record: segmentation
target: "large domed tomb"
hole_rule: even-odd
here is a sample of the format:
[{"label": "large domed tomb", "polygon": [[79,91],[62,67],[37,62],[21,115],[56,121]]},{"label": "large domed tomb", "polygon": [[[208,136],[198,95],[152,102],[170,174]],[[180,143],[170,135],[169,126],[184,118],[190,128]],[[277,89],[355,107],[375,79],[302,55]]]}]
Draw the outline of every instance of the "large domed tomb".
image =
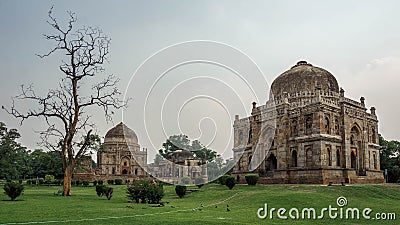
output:
[{"label": "large domed tomb", "polygon": [[[383,183],[384,179],[380,166],[378,136],[378,120],[373,106],[368,112],[364,96],[358,101],[345,97],[345,91],[339,87],[337,80],[328,70],[315,66],[305,61],[300,61],[279,76],[272,82],[269,98],[265,105],[257,106],[257,103],[253,102],[250,116],[242,118],[235,114],[234,126],[234,142],[233,153],[236,164],[233,172],[238,182],[244,182],[244,175],[248,173],[257,173],[261,176],[260,183],[315,183],[319,184],[340,183]],[[260,159],[257,167],[250,166],[253,159]]]}]

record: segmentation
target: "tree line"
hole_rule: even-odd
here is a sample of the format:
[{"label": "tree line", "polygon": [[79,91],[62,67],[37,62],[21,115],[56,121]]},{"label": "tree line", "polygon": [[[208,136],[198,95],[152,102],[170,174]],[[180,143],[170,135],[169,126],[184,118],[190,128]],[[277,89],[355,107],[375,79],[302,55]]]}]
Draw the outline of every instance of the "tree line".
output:
[{"label": "tree line", "polygon": [[40,149],[30,150],[23,146],[17,141],[21,136],[17,130],[18,129],[8,129],[4,122],[0,122],[0,179],[24,179],[40,177],[43,178],[47,175],[51,175],[60,180],[63,176],[63,172],[61,160],[59,153],[54,151],[44,151]]},{"label": "tree line", "polygon": [[381,147],[380,161],[381,165],[381,170],[387,170],[387,181],[391,183],[400,183],[400,142],[395,140],[393,140],[389,141],[384,139],[380,134],[379,136],[379,143]]}]

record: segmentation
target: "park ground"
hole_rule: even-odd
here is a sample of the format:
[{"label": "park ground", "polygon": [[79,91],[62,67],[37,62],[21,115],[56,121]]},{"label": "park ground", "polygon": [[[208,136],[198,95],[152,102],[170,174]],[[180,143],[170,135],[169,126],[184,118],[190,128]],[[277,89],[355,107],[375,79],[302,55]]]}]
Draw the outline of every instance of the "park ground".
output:
[{"label": "park ground", "polygon": [[[114,189],[114,194],[111,200],[97,196],[94,187],[73,187],[73,197],[68,197],[57,196],[53,195],[62,187],[56,186],[25,186],[24,194],[15,201],[10,201],[6,194],[0,193],[0,224],[400,224],[400,200],[400,185],[394,184],[370,185],[329,186],[313,185],[258,185],[254,186],[242,185],[236,185],[231,191],[225,186],[217,184],[208,184],[199,189],[194,186],[187,189],[197,191],[186,195],[183,199],[179,199],[175,193],[174,186],[164,185],[165,197],[161,200],[166,203],[165,206],[129,203],[126,197],[126,185],[111,185]],[[331,219],[326,212],[323,219],[279,219],[276,214],[271,218],[259,219],[256,211],[267,203],[269,208],[284,208],[288,210],[293,207],[299,210],[312,207],[319,213],[323,207],[338,207],[337,200],[341,195],[347,199],[347,206],[343,206],[343,210],[350,207],[360,209],[371,208],[371,220],[359,219]],[[396,213],[396,220],[379,220],[373,219],[377,213]]]}]

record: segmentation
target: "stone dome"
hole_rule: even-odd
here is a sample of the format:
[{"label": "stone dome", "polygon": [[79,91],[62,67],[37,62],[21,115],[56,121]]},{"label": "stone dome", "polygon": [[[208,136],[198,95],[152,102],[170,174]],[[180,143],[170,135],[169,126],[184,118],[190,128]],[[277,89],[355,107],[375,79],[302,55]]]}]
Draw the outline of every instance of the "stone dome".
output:
[{"label": "stone dome", "polygon": [[289,95],[301,92],[314,92],[317,90],[328,92],[334,92],[339,93],[339,88],[338,83],[336,79],[331,73],[324,69],[314,66],[310,64],[305,61],[300,61],[289,70],[283,73],[274,80],[271,86],[271,90],[274,97],[275,98],[282,96],[286,91]]},{"label": "stone dome", "polygon": [[123,139],[128,143],[134,144],[138,144],[138,139],[136,133],[122,122],[120,123],[108,131],[105,136],[105,142],[111,142],[117,139],[123,140],[121,139]]}]

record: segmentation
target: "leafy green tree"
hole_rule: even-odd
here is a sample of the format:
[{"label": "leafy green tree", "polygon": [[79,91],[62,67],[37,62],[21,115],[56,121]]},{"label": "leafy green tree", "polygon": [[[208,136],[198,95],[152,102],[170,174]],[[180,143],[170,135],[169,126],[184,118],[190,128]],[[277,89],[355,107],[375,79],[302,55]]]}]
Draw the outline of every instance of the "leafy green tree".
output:
[{"label": "leafy green tree", "polygon": [[216,179],[223,174],[229,174],[232,172],[234,164],[233,158],[225,160],[219,155],[217,155],[217,157],[212,161],[207,164],[207,166],[208,180],[211,181]]},{"label": "leafy green tree", "polygon": [[30,173],[31,177],[45,177],[45,175],[50,174],[48,175],[53,175],[55,178],[60,179],[63,177],[63,172],[61,160],[59,153],[54,151],[46,152],[40,149],[38,149],[33,151],[30,155],[30,159],[29,164],[32,172]]},{"label": "leafy green tree", "polygon": [[11,199],[13,201],[19,196],[23,193],[24,187],[23,185],[18,183],[12,182],[7,182],[4,186],[5,195],[6,193]]},{"label": "leafy green tree", "polygon": [[382,147],[381,148],[380,162],[381,166],[381,170],[383,170],[387,169],[388,173],[388,182],[400,182],[400,142],[398,141],[393,141],[395,140],[389,141],[385,140],[380,134],[379,137],[379,143]]},{"label": "leafy green tree", "polygon": [[0,121],[0,178],[7,178],[9,179],[14,178],[18,178],[25,175],[29,172],[29,168],[26,167],[26,163],[28,155],[26,148],[21,146],[20,144],[16,142],[16,139],[20,138],[20,135],[16,129],[7,129],[6,124]]},{"label": "leafy green tree", "polygon": [[[200,159],[204,162],[202,163],[210,162],[216,158],[217,157],[217,153],[216,152],[212,150],[207,148],[198,140],[191,141],[186,135],[182,134],[178,135],[174,135],[170,136],[162,146],[162,149],[159,150],[159,155],[165,158],[167,158],[168,154],[180,149],[185,150],[191,151],[194,155],[196,159]],[[161,158],[157,159],[158,160]]]},{"label": "leafy green tree", "polygon": [[181,134],[179,135],[173,135],[168,138],[165,143],[162,144],[162,149],[159,150],[159,154],[165,158],[167,158],[168,154],[170,154],[170,153],[180,149],[185,150],[189,150],[189,152],[191,148],[190,143],[190,141],[186,135]]},{"label": "leafy green tree", "polygon": [[192,143],[190,150],[195,154],[195,158],[198,159],[200,159],[204,162],[203,163],[207,162],[211,162],[212,160],[216,159],[217,155],[217,153],[216,152],[212,150],[207,148],[203,145],[198,140],[194,140]]}]

